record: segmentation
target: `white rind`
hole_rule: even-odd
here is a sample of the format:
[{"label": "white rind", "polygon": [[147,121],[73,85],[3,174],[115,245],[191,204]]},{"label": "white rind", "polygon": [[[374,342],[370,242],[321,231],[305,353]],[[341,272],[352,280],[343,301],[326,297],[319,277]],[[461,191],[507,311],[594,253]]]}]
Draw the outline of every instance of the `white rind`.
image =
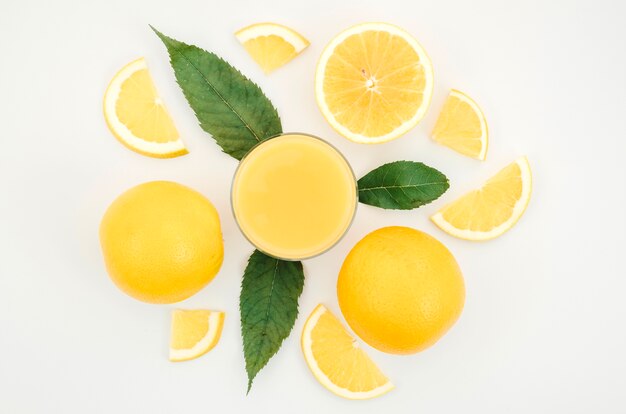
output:
[{"label": "white rind", "polygon": [[118,119],[116,112],[116,105],[121,89],[122,83],[136,71],[147,69],[147,65],[144,58],[140,58],[125,66],[112,80],[105,94],[104,103],[104,111],[110,127],[116,136],[131,147],[149,154],[160,155],[170,154],[187,149],[181,139],[164,143],[157,143],[144,140],[137,137]]},{"label": "white rind", "polygon": [[308,365],[316,379],[326,388],[335,394],[348,399],[361,400],[374,398],[384,394],[394,388],[393,384],[389,382],[382,386],[367,392],[354,392],[338,386],[333,383],[330,380],[319,367],[311,350],[312,342],[311,333],[321,316],[328,311],[323,305],[318,305],[307,320],[303,329],[302,338],[302,349]]},{"label": "white rind", "polygon": [[[400,28],[387,23],[364,23],[352,27],[341,33],[328,44],[321,56],[316,69],[315,84],[316,96],[319,108],[325,117],[338,132],[347,138],[356,142],[372,144],[381,143],[400,137],[414,127],[421,121],[430,105],[434,83],[434,75],[431,61],[421,46],[412,35]],[[412,118],[394,130],[384,135],[376,137],[370,137],[352,132],[337,121],[324,100],[323,82],[325,69],[328,61],[337,46],[350,36],[369,30],[374,31],[384,31],[403,38],[410,44],[417,53],[420,59],[420,64],[424,66],[427,86],[423,92],[423,104]]]},{"label": "white rind", "polygon": [[205,352],[215,340],[215,338],[219,329],[220,319],[222,312],[211,312],[208,317],[208,324],[209,328],[206,335],[190,349],[174,349],[170,348],[169,355],[169,359],[172,361],[185,361],[196,357]]},{"label": "white rind", "polygon": [[456,228],[444,219],[441,211],[431,217],[432,221],[445,232],[451,235],[462,239],[476,241],[484,241],[493,239],[501,235],[513,227],[521,217],[525,211],[529,203],[532,189],[532,175],[529,163],[526,156],[518,158],[515,162],[520,168],[522,179],[522,193],[514,208],[512,215],[507,221],[487,232],[482,232]]},{"label": "white rind", "polygon": [[289,43],[295,48],[296,53],[299,53],[309,45],[308,41],[292,29],[288,28],[288,27],[273,23],[258,23],[260,24],[255,24],[242,29],[235,33],[236,38],[243,44],[252,39],[262,36],[276,35],[282,38]]}]

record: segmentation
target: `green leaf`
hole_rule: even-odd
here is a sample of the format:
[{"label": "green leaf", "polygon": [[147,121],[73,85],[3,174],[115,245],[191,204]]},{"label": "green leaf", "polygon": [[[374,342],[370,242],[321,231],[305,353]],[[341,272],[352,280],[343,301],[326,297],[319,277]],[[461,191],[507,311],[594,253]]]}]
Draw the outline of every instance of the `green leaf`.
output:
[{"label": "green leaf", "polygon": [[401,209],[405,210],[417,208],[433,201],[440,197],[449,187],[449,182],[446,176],[437,170],[420,162],[406,161],[396,161],[381,166],[373,170],[358,180],[359,202],[386,209]]},{"label": "green leaf", "polygon": [[298,314],[298,300],[303,290],[304,278],[302,263],[293,261],[284,261],[266,255],[256,249],[249,259],[243,278],[240,297],[240,312],[245,361],[248,378],[248,393],[256,375],[279,349],[284,339],[289,335]]},{"label": "green leaf", "polygon": [[151,26],[166,46],[177,81],[196,116],[203,130],[212,135],[224,152],[239,160],[257,143],[282,132],[280,119],[275,108],[259,87],[243,75],[236,69],[217,55],[194,46],[183,43],[166,36]]}]

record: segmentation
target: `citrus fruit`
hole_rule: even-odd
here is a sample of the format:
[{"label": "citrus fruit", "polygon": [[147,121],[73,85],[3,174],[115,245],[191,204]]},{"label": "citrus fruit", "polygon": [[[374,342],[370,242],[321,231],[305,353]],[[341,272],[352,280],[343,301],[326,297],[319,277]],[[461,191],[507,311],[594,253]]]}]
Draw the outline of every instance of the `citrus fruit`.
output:
[{"label": "citrus fruit", "polygon": [[317,67],[315,83],[316,98],[322,114],[335,130],[350,140],[360,143],[382,143],[398,137],[410,130],[422,119],[430,103],[433,87],[433,72],[431,63],[425,51],[409,33],[395,26],[384,23],[364,23],[346,30],[334,38],[323,52]]},{"label": "citrus fruit", "polygon": [[220,338],[224,320],[224,313],[215,311],[205,310],[182,310],[178,309],[173,311],[172,315],[171,336],[169,355],[169,359],[174,362],[190,360],[198,357],[208,352],[216,345]]},{"label": "citrus fruit", "polygon": [[420,351],[432,345],[446,333],[459,317],[464,306],[465,290],[461,271],[450,251],[441,243],[426,233],[407,227],[385,227],[370,233],[357,243],[347,256],[340,270],[337,285],[338,300],[342,312],[350,327],[368,344],[384,352],[395,354],[408,354]]},{"label": "citrus fruit", "polygon": [[305,359],[315,378],[325,387],[336,395],[350,399],[368,399],[377,397],[393,389],[393,385],[363,350],[359,348],[358,343],[350,335],[333,314],[320,304],[314,310],[308,318],[304,326],[301,339],[301,345]]},{"label": "citrus fruit", "polygon": [[435,141],[456,151],[464,155],[481,160],[485,160],[488,147],[488,130],[487,123],[482,111],[475,101],[465,94],[457,90],[452,90],[450,93],[438,118],[433,131],[432,136]]},{"label": "citrus fruit", "polygon": [[223,244],[219,216],[212,203],[198,192],[177,183],[165,181],[155,181],[138,185],[119,196],[108,208],[102,219],[100,227],[100,240],[106,267],[112,280],[122,291],[139,300],[151,303],[171,303],[181,301],[196,293],[214,278],[221,266],[223,258]]},{"label": "citrus fruit", "polygon": [[465,240],[482,241],[492,239],[501,235],[513,227],[524,213],[529,203],[532,189],[532,176],[530,166],[526,157],[521,157],[503,169],[490,179],[479,189],[470,192],[444,207],[430,218],[436,225],[448,234]]},{"label": "citrus fruit", "polygon": [[171,117],[158,94],[143,57],[124,66],[112,79],[105,93],[104,100],[104,114],[107,125],[117,139],[127,147],[134,151],[144,155],[160,158],[169,158],[183,155],[188,152],[180,137]]},{"label": "citrus fruit", "polygon": [[274,23],[257,23],[241,29],[235,33],[236,38],[240,41],[251,56],[259,65],[265,73],[269,73],[287,63],[299,54],[309,45],[309,41],[295,31],[285,26]]}]

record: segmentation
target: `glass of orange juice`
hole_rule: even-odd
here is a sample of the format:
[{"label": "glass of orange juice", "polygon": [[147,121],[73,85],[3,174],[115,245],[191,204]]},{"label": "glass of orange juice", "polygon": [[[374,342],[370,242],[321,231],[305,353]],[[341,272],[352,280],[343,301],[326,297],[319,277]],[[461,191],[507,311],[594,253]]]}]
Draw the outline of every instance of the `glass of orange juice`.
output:
[{"label": "glass of orange juice", "polygon": [[348,229],[355,214],[357,203],[357,185],[355,176],[348,162],[336,148],[320,138],[304,133],[286,133],[257,144],[241,161],[234,176],[231,192],[231,205],[237,223],[244,236],[259,250],[271,256],[285,260],[300,260],[316,256],[326,251],[338,242]]}]

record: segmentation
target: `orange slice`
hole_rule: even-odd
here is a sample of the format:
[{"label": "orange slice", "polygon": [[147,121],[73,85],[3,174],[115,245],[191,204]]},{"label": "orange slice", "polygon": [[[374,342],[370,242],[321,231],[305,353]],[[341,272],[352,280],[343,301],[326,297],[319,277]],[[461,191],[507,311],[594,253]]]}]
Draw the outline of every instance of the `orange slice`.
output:
[{"label": "orange slice", "polygon": [[169,114],[157,92],[144,59],[140,58],[128,64],[119,71],[111,81],[105,93],[104,100],[104,114],[107,124],[114,135],[120,142],[132,150],[144,155],[160,158],[169,158],[183,155],[188,153]]},{"label": "orange slice", "polygon": [[336,395],[349,399],[368,399],[377,397],[384,394],[393,389],[393,385],[355,341],[332,313],[331,313],[321,304],[316,307],[307,320],[303,329],[301,340],[301,344],[305,359],[315,378],[325,387]]},{"label": "orange slice", "polygon": [[477,241],[489,240],[501,235],[513,227],[524,213],[530,201],[532,186],[532,176],[530,166],[526,157],[520,157],[491,178],[479,189],[470,192],[444,207],[430,218],[436,225],[449,234],[462,239]]},{"label": "orange slice", "polygon": [[267,74],[282,66],[293,59],[307,47],[309,46],[309,41],[295,31],[285,26],[274,23],[258,23],[246,27],[236,32],[235,36],[243,45],[247,51],[263,70]]},{"label": "orange slice", "polygon": [[224,320],[224,312],[204,310],[174,310],[172,316],[172,328],[169,355],[169,359],[174,362],[184,361],[194,359],[208,352],[216,345],[220,338]]},{"label": "orange slice", "polygon": [[323,52],[317,67],[315,89],[318,104],[323,115],[333,128],[350,140],[360,143],[380,143],[390,141],[409,131],[422,119],[430,103],[433,89],[433,71],[431,62],[424,50],[410,34],[395,26],[384,23],[365,23],[353,27],[343,32],[333,39]]},{"label": "orange slice", "polygon": [[454,150],[464,155],[480,160],[485,160],[488,147],[488,130],[487,123],[482,111],[475,101],[465,94],[457,90],[452,90],[449,95],[439,116],[433,131],[432,136],[435,141]]}]

